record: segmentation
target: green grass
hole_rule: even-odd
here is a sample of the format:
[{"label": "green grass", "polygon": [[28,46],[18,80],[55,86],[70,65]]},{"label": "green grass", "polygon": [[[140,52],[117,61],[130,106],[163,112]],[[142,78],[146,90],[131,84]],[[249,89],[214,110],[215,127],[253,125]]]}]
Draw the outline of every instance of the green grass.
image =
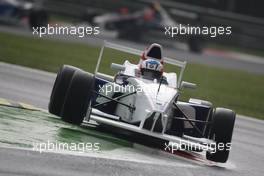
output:
[{"label": "green grass", "polygon": [[[186,100],[190,97],[204,99],[212,102],[215,106],[219,106],[234,109],[237,113],[254,117],[264,119],[264,75],[257,75],[241,71],[227,70],[195,64],[188,64],[183,79],[187,81],[193,82],[198,84],[198,89],[194,91],[184,90],[181,98]],[[0,33],[0,39],[1,43],[0,50],[0,61],[27,66],[48,71],[55,72],[58,70],[61,65],[66,64],[74,65],[90,72],[94,71],[96,62],[99,54],[99,48],[87,45],[74,43],[65,43],[56,41],[30,38],[13,35],[2,33]],[[108,63],[104,63],[101,68],[103,70],[110,73],[110,62],[120,62],[125,57],[131,60],[137,60],[137,57],[107,50]],[[167,67],[167,70],[171,71],[173,67]]]},{"label": "green grass", "polygon": [[[100,143],[100,151],[106,151],[115,150],[119,148],[128,147],[133,147],[132,143],[123,139],[116,138],[114,135],[105,133],[99,130],[93,125],[87,124],[80,127],[72,125],[68,123],[63,122],[57,118],[52,115],[42,111],[33,111],[24,109],[7,107],[0,105],[0,146],[10,147],[14,147],[29,148],[33,149],[34,144],[41,143],[47,143],[49,142],[54,144],[59,143],[67,143],[70,147],[72,143],[77,145],[83,143]],[[66,147],[65,146],[64,150],[70,150],[70,148]],[[74,148],[71,149],[76,150]]]}]

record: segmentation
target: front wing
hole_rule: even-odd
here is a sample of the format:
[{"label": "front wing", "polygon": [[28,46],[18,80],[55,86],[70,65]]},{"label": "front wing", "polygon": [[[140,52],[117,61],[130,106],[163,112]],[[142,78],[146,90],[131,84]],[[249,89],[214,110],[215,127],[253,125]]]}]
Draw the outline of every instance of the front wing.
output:
[{"label": "front wing", "polygon": [[108,125],[130,131],[146,135],[152,137],[167,141],[171,143],[175,143],[179,145],[195,146],[196,148],[203,149],[203,151],[213,152],[214,148],[211,147],[211,143],[213,143],[213,141],[203,138],[196,138],[188,136],[179,137],[162,133],[155,132],[144,129],[138,126],[137,126],[127,123],[119,121],[119,117],[107,114],[100,111],[96,109],[92,109],[92,112],[89,119],[98,122],[99,124],[103,124]]}]

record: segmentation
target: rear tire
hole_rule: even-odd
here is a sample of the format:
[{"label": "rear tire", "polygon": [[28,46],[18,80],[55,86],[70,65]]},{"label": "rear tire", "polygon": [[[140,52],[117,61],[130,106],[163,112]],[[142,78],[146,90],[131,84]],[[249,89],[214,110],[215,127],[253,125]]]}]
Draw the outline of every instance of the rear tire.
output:
[{"label": "rear tire", "polygon": [[[212,126],[210,134],[215,141],[216,143],[216,151],[215,153],[211,153],[207,152],[205,157],[209,160],[217,162],[225,163],[228,159],[229,153],[230,148],[231,150],[231,143],[234,125],[235,121],[235,117],[236,115],[234,111],[228,109],[220,108],[216,108],[216,109],[213,115],[212,122]],[[219,144],[224,145],[220,150],[219,145]]]},{"label": "rear tire", "polygon": [[50,98],[49,107],[49,112],[55,115],[60,116],[63,104],[65,99],[66,93],[70,84],[72,77],[75,71],[79,69],[68,65],[67,65],[63,65],[60,69],[58,73],[55,81],[53,87]]},{"label": "rear tire", "polygon": [[31,28],[31,29],[39,27],[46,27],[48,24],[49,17],[47,12],[45,10],[41,9],[32,9],[29,15],[29,24]]},{"label": "rear tire", "polygon": [[91,103],[92,93],[93,95],[92,90],[94,90],[94,77],[92,74],[79,70],[74,72],[74,74],[67,92],[62,110],[61,115],[63,121],[78,125],[80,125],[86,115],[88,108],[88,107]]},{"label": "rear tire", "polygon": [[191,36],[188,41],[188,43],[190,51],[197,53],[201,53],[203,49],[202,41],[201,41],[200,37],[196,36]]}]

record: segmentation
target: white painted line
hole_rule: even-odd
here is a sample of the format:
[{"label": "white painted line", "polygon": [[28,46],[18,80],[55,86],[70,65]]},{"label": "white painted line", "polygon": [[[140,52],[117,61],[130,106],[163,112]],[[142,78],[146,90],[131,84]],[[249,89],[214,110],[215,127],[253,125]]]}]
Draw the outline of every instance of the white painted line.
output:
[{"label": "white painted line", "polygon": [[247,116],[243,115],[237,114],[237,117],[244,120],[251,121],[251,122],[260,123],[264,125],[264,120],[254,118],[254,117]]},{"label": "white painted line", "polygon": [[243,53],[233,52],[231,51],[227,53],[228,55],[229,56],[230,56],[235,59],[244,61],[252,63],[260,64],[264,64],[264,58],[262,58],[258,56],[251,55]]},{"label": "white painted line", "polygon": [[221,50],[215,49],[205,49],[204,53],[211,55],[221,56],[232,59],[237,60],[243,61],[245,62],[259,64],[264,65],[264,58],[259,56],[252,55],[244,53],[240,53],[232,51]]}]

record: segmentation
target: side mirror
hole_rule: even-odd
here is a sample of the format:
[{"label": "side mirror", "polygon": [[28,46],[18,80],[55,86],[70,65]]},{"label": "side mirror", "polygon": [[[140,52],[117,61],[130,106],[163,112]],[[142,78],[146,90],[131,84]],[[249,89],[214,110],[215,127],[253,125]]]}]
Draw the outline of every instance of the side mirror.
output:
[{"label": "side mirror", "polygon": [[182,81],[181,84],[181,88],[183,88],[196,89],[197,87],[197,85],[193,83]]},{"label": "side mirror", "polygon": [[117,63],[112,63],[111,65],[111,69],[119,71],[125,71],[126,67],[124,65],[116,64]]}]

